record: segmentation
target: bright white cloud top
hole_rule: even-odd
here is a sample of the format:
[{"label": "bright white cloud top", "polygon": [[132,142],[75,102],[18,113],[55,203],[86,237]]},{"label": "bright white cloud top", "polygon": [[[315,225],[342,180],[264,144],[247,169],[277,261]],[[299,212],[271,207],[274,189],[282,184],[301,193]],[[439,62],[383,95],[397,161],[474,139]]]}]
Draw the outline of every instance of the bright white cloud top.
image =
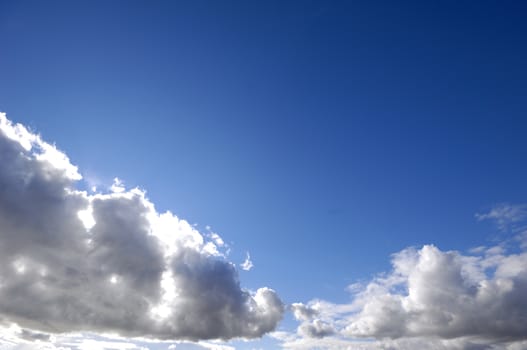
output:
[{"label": "bright white cloud top", "polygon": [[267,287],[252,292],[240,287],[237,269],[219,252],[218,239],[209,242],[193,227],[169,212],[159,213],[140,189],[126,190],[117,179],[111,192],[90,194],[75,187],[82,176],[65,154],[21,125],[10,122],[4,114],[0,115],[0,325],[17,324],[25,334],[72,332],[113,333],[128,337],[199,340],[210,339],[255,338],[275,329],[283,314],[284,306],[275,292]]},{"label": "bright white cloud top", "polygon": [[380,275],[364,285],[354,285],[350,287],[354,297],[350,304],[335,304],[321,300],[313,300],[307,305],[299,303],[292,305],[292,312],[300,324],[297,334],[275,333],[276,337],[282,340],[285,348],[304,349],[452,349],[525,349],[527,344],[527,253],[524,249],[527,241],[527,233],[520,233],[513,239],[491,247],[480,247],[469,255],[454,251],[443,251],[432,245],[425,245],[420,249],[408,248],[393,255],[392,260],[393,270],[389,273]]}]

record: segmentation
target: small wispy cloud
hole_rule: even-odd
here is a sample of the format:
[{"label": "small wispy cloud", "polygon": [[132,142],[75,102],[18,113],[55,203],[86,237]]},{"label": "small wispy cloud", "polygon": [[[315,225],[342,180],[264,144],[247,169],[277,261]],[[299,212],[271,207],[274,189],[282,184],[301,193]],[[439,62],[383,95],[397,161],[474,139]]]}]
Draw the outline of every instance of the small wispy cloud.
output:
[{"label": "small wispy cloud", "polygon": [[489,220],[494,221],[500,230],[505,231],[511,229],[513,225],[517,224],[527,219],[527,204],[516,204],[502,203],[497,205],[496,205],[489,211],[485,213],[476,213],[475,216],[478,221]]},{"label": "small wispy cloud", "polygon": [[249,252],[246,253],[246,258],[243,263],[240,264],[240,267],[245,271],[250,271],[254,266],[253,261],[252,263],[251,258]]}]

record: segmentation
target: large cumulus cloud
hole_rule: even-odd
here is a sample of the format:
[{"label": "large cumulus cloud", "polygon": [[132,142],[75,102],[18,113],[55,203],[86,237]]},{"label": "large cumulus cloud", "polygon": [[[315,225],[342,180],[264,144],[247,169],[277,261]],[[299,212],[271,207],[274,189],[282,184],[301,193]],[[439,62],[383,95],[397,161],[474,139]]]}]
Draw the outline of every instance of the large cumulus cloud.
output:
[{"label": "large cumulus cloud", "polygon": [[466,256],[454,251],[444,252],[434,246],[428,245],[418,250],[408,249],[396,254],[393,259],[394,271],[388,278],[383,278],[373,282],[358,296],[357,302],[362,310],[344,331],[351,335],[395,338],[409,336],[436,336],[449,339],[465,336],[472,336],[500,340],[518,340],[527,338],[527,253],[504,255],[497,251],[490,250],[485,256]]},{"label": "large cumulus cloud", "polygon": [[218,251],[217,245],[207,240],[189,224],[170,213],[158,213],[142,190],[124,190],[118,185],[109,193],[89,193],[76,189],[81,175],[64,154],[21,125],[11,123],[4,114],[0,115],[0,323],[7,325],[14,323],[25,329],[48,333],[81,331],[115,333],[125,336],[149,337],[159,339],[227,339],[236,337],[249,338],[258,337],[274,329],[282,316],[284,306],[273,290],[265,288],[252,292],[240,287],[237,271]]},{"label": "large cumulus cloud", "polygon": [[365,284],[351,286],[353,300],[348,304],[335,304],[321,300],[314,300],[307,304],[292,304],[293,315],[301,323],[296,333],[275,333],[286,348],[305,349],[449,349],[524,349],[527,345],[527,270],[526,233],[521,233],[492,247],[479,247],[466,254],[456,251],[444,251],[433,245],[426,245],[420,248],[407,248],[392,256],[393,271],[382,274]]}]

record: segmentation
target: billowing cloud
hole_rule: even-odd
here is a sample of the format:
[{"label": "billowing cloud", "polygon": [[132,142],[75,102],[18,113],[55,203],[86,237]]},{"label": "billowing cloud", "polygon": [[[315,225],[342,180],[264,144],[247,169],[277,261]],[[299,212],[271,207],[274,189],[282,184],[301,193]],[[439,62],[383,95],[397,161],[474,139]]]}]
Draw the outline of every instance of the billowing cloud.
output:
[{"label": "billowing cloud", "polygon": [[309,306],[302,303],[293,303],[290,307],[296,320],[303,321],[311,320],[311,319],[315,317],[318,313],[314,308]]},{"label": "billowing cloud", "polygon": [[387,277],[378,279],[369,284],[357,297],[356,302],[362,307],[360,312],[344,330],[348,335],[381,338],[386,337],[395,338],[413,336],[435,336],[449,339],[468,335],[499,340],[517,340],[527,338],[527,253],[504,255],[466,256],[454,251],[444,252],[433,246],[429,245],[417,250],[411,248],[394,255],[393,261],[394,271]]},{"label": "billowing cloud", "polygon": [[331,335],[335,333],[333,326],[320,319],[315,319],[310,322],[305,322],[299,326],[299,333],[305,337],[314,338],[322,338]]},{"label": "billowing cloud", "polygon": [[298,303],[291,306],[297,320],[301,321],[297,334],[281,334],[284,348],[305,349],[316,348],[331,349],[520,349],[527,344],[527,253],[522,249],[524,236],[518,236],[513,247],[501,245],[478,250],[477,254],[467,255],[457,251],[443,251],[432,245],[426,245],[419,249],[409,248],[394,254],[392,258],[393,271],[383,274],[361,287],[354,285],[352,289],[355,293],[352,303],[341,305],[315,300],[306,305]]},{"label": "billowing cloud", "polygon": [[11,123],[4,114],[0,115],[0,325],[16,324],[26,330],[25,336],[46,337],[39,334],[84,331],[99,333],[115,333],[123,336],[162,339],[204,339],[255,338],[273,330],[282,317],[283,304],[273,290],[264,287],[254,292],[243,289],[240,285],[236,268],[218,252],[218,237],[213,241],[206,240],[194,227],[169,212],[159,213],[140,189],[127,190],[118,178],[108,193],[88,193],[78,189],[78,182],[82,178],[78,170],[61,151],[21,125]]},{"label": "billowing cloud", "polygon": [[319,318],[319,313],[316,307],[309,306],[302,303],[293,303],[290,307],[294,317],[296,320],[301,321],[301,325],[298,328],[298,333],[304,337],[313,338],[322,338],[334,334],[335,332],[333,325]]}]

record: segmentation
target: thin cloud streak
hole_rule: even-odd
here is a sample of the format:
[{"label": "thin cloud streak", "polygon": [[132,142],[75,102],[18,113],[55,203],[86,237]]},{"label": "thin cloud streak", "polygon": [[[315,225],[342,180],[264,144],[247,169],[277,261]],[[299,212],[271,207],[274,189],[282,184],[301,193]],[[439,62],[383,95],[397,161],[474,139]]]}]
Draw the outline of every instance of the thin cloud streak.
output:
[{"label": "thin cloud streak", "polygon": [[485,213],[476,213],[475,216],[478,221],[489,220],[494,221],[500,230],[505,231],[512,227],[512,226],[521,222],[527,218],[527,205],[523,204],[514,204],[502,203],[493,207],[489,212]]}]

